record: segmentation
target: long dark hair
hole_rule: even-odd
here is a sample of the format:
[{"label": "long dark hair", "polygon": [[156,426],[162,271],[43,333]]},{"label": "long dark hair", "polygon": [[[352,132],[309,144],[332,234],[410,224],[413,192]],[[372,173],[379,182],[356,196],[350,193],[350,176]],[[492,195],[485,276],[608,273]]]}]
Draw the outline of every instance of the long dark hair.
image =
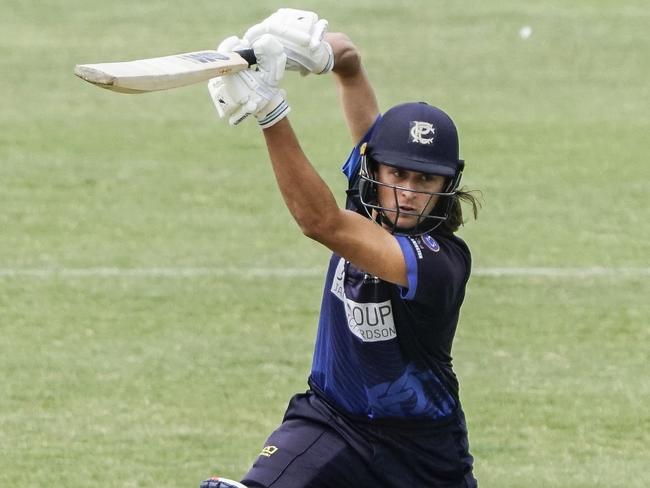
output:
[{"label": "long dark hair", "polygon": [[[448,217],[439,227],[441,231],[449,233],[455,233],[466,221],[463,217],[462,203],[469,204],[474,218],[477,219],[479,210],[482,206],[481,198],[482,192],[475,190],[468,190],[464,187],[458,189],[453,197],[445,197],[451,199]],[[438,205],[449,205],[449,200],[445,202],[440,201]]]}]

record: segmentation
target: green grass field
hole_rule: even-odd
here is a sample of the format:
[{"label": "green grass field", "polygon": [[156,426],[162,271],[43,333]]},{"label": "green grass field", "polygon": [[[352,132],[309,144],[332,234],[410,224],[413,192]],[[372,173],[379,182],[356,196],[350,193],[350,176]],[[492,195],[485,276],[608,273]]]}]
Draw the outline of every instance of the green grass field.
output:
[{"label": "green grass field", "polygon": [[[233,129],[217,119],[204,86],[138,96],[110,93],[83,83],[71,74],[75,63],[130,59],[211,47],[228,34],[238,33],[284,4],[274,1],[244,2],[106,2],[7,0],[2,6],[0,59],[0,486],[194,487],[212,472],[235,478],[243,474],[282,415],[289,396],[306,388],[327,251],[302,237],[277,193],[259,131],[252,123]],[[481,487],[640,488],[650,486],[650,381],[648,377],[650,342],[650,223],[647,191],[650,78],[647,2],[602,0],[567,2],[363,0],[351,3],[307,0],[298,7],[316,10],[336,29],[348,33],[360,47],[383,109],[401,101],[423,99],[447,109],[459,126],[466,186],[483,190],[484,207],[478,221],[468,223],[461,233],[473,250],[476,274],[470,283],[454,352]],[[311,160],[341,197],[345,182],[338,169],[351,147],[329,78],[290,75],[285,84],[293,110],[291,119]],[[522,40],[518,29],[531,25],[532,37]],[[295,271],[293,276],[275,272],[285,266]]]}]

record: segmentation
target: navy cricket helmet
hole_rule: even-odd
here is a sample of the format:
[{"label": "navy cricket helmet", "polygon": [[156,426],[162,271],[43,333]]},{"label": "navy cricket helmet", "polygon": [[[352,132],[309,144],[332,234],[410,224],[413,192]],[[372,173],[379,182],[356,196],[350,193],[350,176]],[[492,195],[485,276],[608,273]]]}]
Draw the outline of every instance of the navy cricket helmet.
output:
[{"label": "navy cricket helmet", "polygon": [[[371,137],[366,146],[361,148],[362,157],[358,185],[358,199],[368,216],[389,226],[392,232],[398,234],[419,235],[431,231],[448,219],[452,203],[459,186],[465,162],[459,158],[459,146],[457,130],[451,118],[443,111],[424,102],[413,102],[398,105],[385,112],[374,128]],[[380,182],[376,176],[378,163],[401,169],[446,177],[446,183],[443,192],[428,192],[418,191]],[[420,214],[382,207],[377,200],[377,186],[391,187],[395,193],[397,202],[397,191],[409,191],[428,194],[431,201],[436,195],[440,199],[428,215],[424,215],[424,209]],[[418,216],[417,223],[413,228],[403,229],[396,226],[400,213]],[[392,213],[395,219],[388,219],[387,213]]]}]

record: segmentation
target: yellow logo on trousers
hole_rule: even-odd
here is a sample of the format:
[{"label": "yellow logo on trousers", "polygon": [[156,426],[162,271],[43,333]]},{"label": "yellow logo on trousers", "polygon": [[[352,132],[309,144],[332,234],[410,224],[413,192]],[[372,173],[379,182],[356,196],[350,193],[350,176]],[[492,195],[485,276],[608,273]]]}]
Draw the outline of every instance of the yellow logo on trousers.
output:
[{"label": "yellow logo on trousers", "polygon": [[262,450],[260,454],[260,456],[270,457],[278,451],[278,447],[270,445],[269,446],[265,446]]}]

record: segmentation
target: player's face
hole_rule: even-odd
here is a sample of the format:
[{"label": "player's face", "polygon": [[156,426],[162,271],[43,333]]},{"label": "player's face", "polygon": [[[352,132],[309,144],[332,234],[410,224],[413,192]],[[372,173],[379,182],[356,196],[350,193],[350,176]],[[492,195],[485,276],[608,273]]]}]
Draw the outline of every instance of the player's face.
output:
[{"label": "player's face", "polygon": [[[443,176],[410,171],[385,165],[379,163],[377,179],[383,184],[401,187],[396,190],[387,186],[377,184],[379,205],[391,211],[384,212],[386,216],[396,227],[408,229],[418,225],[418,215],[428,215],[437,203],[439,196],[429,194],[433,192],[442,192],[446,181]],[[399,208],[399,216],[397,211]]]}]

